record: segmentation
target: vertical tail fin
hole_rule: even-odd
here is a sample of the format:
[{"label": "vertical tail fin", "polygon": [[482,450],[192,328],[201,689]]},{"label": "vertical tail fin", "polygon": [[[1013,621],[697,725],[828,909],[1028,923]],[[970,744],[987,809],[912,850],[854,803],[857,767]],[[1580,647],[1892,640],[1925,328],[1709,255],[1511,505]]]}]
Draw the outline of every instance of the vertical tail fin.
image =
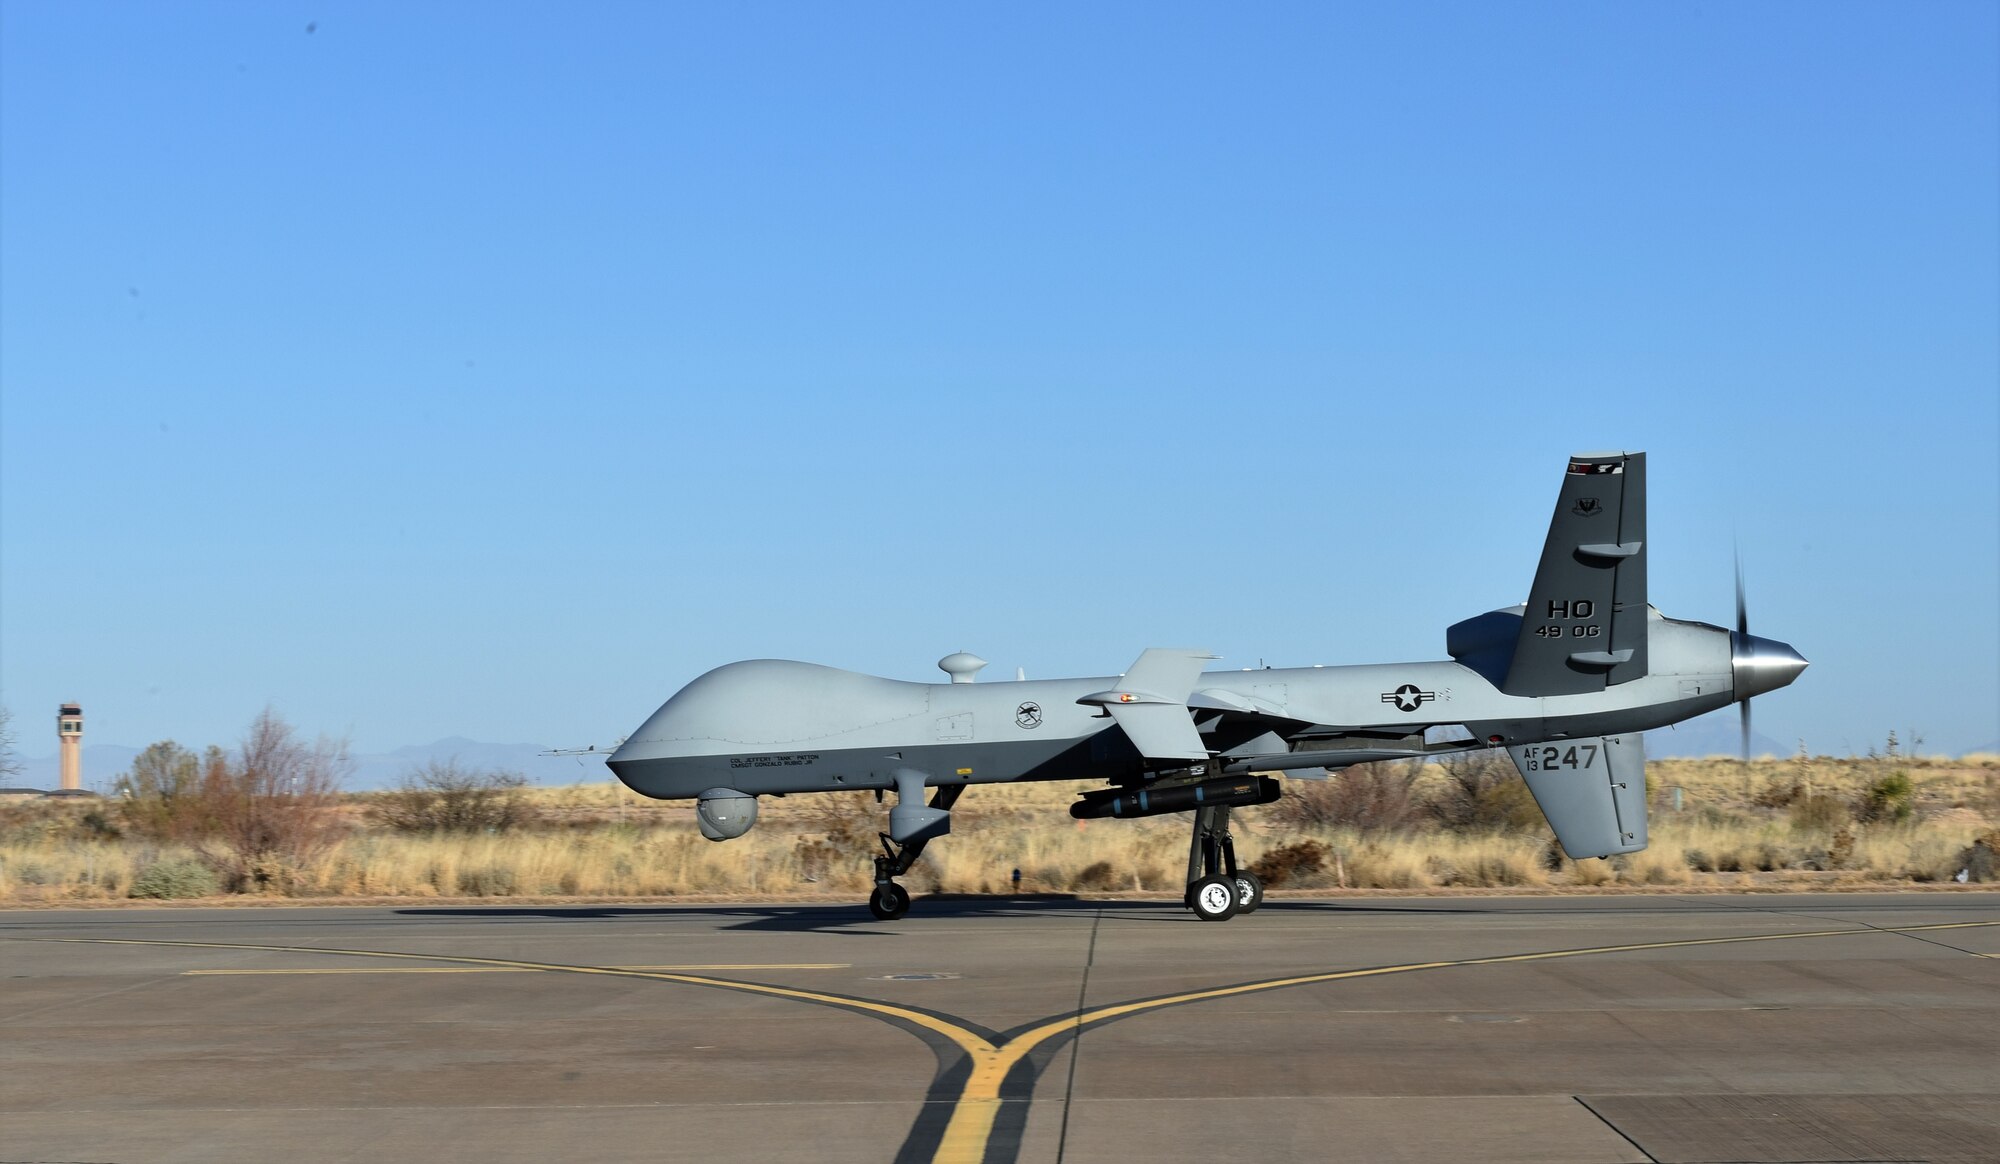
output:
[{"label": "vertical tail fin", "polygon": [[1645,456],[1641,452],[1579,454],[1570,458],[1502,690],[1511,695],[1540,696],[1586,693],[1647,674],[1647,606],[1645,524]]}]

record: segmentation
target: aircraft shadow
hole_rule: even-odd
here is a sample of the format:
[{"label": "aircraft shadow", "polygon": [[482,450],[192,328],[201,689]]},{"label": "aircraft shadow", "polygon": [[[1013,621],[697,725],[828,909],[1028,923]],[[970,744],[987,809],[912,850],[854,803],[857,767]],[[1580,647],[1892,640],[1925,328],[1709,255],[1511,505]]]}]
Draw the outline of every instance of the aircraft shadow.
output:
[{"label": "aircraft shadow", "polygon": [[[704,917],[733,921],[720,929],[789,932],[836,932],[867,936],[892,936],[907,927],[934,921],[1008,917],[1098,915],[1122,921],[1203,924],[1173,900],[1083,900],[1070,895],[1028,895],[1009,897],[965,897],[951,895],[916,898],[910,915],[895,922],[879,922],[863,905],[842,903],[791,904],[583,905],[440,907],[401,907],[393,912],[412,917],[516,918],[594,920],[655,917]],[[1479,914],[1495,911],[1476,907],[1422,908],[1369,903],[1267,900],[1262,910],[1277,913]]]},{"label": "aircraft shadow", "polygon": [[592,919],[663,917],[704,917],[734,921],[718,928],[737,930],[794,932],[837,932],[865,936],[892,936],[902,927],[930,921],[963,918],[1085,913],[1109,907],[1158,910],[1171,906],[1162,902],[1085,902],[1064,896],[1001,898],[929,898],[917,897],[910,915],[894,923],[876,920],[865,906],[857,903],[797,904],[703,904],[640,906],[598,905],[555,906],[418,907],[397,909],[399,915],[436,918],[441,917]]},{"label": "aircraft shadow", "polygon": [[[933,921],[1012,917],[1096,915],[1110,921],[1205,925],[1172,900],[1091,900],[1065,894],[1011,896],[944,895],[916,897],[910,915],[896,922],[879,922],[860,903],[706,903],[643,905],[524,905],[404,907],[393,912],[410,917],[563,920],[696,916],[723,920],[722,930],[843,933],[864,936],[891,936]],[[1587,912],[1669,914],[1711,913],[1723,909],[1834,913],[1881,908],[1879,904],[1816,901],[1809,904],[1778,898],[1765,902],[1727,906],[1672,895],[1552,899],[1531,904],[1521,899],[1448,905],[1437,901],[1402,903],[1384,900],[1269,898],[1260,911],[1274,915],[1332,914],[1495,915],[1525,916]],[[1926,903],[1929,909],[1988,911],[1990,903],[1972,902]],[[1253,919],[1239,918],[1228,924],[1255,924]]]}]

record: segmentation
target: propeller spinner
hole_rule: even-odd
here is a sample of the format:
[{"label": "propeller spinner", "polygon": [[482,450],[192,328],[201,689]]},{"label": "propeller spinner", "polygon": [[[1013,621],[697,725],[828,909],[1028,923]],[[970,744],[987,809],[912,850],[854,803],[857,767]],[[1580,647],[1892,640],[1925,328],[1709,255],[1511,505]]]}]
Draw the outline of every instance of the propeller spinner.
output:
[{"label": "propeller spinner", "polygon": [[1733,689],[1740,708],[1740,755],[1746,762],[1749,758],[1752,723],[1750,701],[1752,697],[1790,684],[1809,664],[1790,644],[1754,636],[1749,633],[1743,572],[1739,555],[1735,565],[1736,625],[1731,637]]}]

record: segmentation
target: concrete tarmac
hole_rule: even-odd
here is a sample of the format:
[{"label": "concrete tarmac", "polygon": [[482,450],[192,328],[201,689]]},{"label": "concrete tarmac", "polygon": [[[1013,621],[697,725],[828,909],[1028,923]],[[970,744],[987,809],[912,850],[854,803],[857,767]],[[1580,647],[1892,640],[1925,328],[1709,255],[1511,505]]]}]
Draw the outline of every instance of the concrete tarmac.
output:
[{"label": "concrete tarmac", "polygon": [[1162,902],[918,901],[906,919],[879,924],[857,905],[435,906],[0,912],[0,1160],[145,1164],[352,1161],[956,1161],[1297,1160],[1605,1164],[1653,1161],[2000,1161],[2000,895],[1961,892],[1863,895],[1376,898],[1284,901],[1219,925]]}]

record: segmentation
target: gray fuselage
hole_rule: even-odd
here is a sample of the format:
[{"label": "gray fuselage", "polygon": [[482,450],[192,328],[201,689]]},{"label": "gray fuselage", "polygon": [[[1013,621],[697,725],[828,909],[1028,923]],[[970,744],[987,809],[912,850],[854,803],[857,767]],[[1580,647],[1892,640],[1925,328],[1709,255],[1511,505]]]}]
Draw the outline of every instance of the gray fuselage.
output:
[{"label": "gray fuselage", "polygon": [[[1119,677],[985,682],[918,683],[875,677],[802,662],[757,660],[727,664],[697,678],[662,705],[607,761],[622,783],[651,798],[688,798],[719,787],[753,795],[894,787],[896,771],[916,769],[930,786],[1050,779],[1127,783],[1166,766],[1144,760],[1113,720],[1077,699],[1116,685]],[[1733,672],[1745,649],[1728,630],[1648,613],[1649,673],[1635,680],[1584,694],[1528,697],[1505,695],[1471,649],[1454,651],[1466,660],[1203,672],[1188,703],[1218,759],[1234,771],[1338,767],[1341,751],[1371,747],[1419,754],[1429,735],[1495,746],[1648,730],[1712,711],[1750,693]]]}]

